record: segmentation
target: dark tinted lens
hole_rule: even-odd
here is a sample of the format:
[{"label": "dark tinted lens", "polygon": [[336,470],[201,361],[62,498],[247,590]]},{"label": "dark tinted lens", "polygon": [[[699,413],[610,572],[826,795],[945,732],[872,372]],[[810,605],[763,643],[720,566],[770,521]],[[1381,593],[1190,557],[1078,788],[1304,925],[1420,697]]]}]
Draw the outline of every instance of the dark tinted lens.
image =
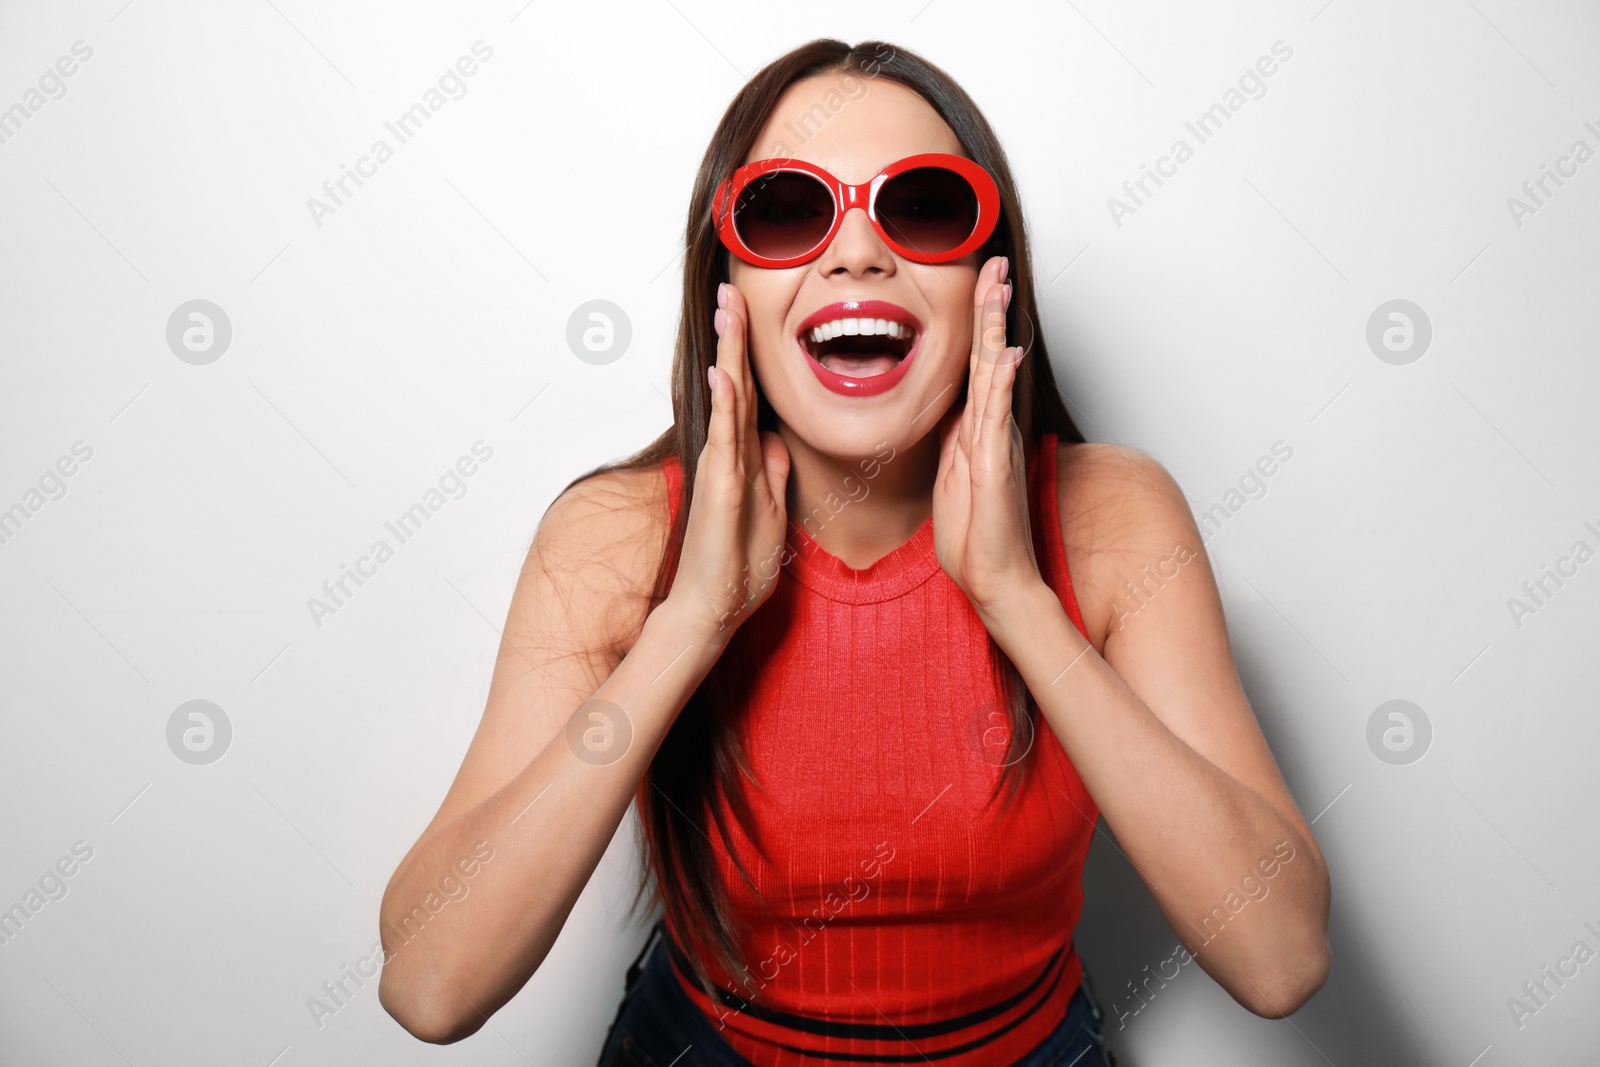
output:
[{"label": "dark tinted lens", "polygon": [[941,167],[923,167],[904,172],[886,181],[879,191],[875,207],[879,222],[894,240],[912,250],[930,254],[944,253],[957,247],[971,235],[977,223],[979,208],[976,195],[970,183],[958,173]]},{"label": "dark tinted lens", "polygon": [[743,190],[734,207],[734,228],[748,249],[772,259],[791,259],[814,249],[828,233],[833,221],[834,205],[831,191],[816,178],[801,172],[779,171],[754,180]]}]

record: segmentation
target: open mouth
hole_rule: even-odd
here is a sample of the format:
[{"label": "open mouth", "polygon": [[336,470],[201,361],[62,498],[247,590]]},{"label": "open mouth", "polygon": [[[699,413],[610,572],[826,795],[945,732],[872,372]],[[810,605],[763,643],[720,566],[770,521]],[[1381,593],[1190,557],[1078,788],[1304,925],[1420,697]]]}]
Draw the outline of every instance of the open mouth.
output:
[{"label": "open mouth", "polygon": [[842,315],[801,329],[798,339],[804,351],[826,369],[844,377],[863,378],[885,374],[893,370],[914,348],[918,332],[912,324],[892,319]]}]

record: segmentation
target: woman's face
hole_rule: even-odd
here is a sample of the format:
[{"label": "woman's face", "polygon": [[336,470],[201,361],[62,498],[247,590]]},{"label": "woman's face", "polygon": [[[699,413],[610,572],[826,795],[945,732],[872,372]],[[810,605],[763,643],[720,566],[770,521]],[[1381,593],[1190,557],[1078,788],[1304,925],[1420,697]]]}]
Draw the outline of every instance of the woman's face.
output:
[{"label": "woman's face", "polygon": [[[848,210],[835,237],[817,258],[797,267],[774,269],[752,266],[729,253],[730,280],[746,298],[749,312],[750,358],[761,391],[778,416],[793,454],[797,438],[816,452],[841,458],[865,456],[886,440],[901,452],[928,435],[961,393],[971,358],[974,290],[980,265],[976,253],[946,264],[930,265],[903,259],[884,243],[862,210]],[[919,94],[895,82],[849,74],[828,74],[795,83],[786,91],[744,162],[784,156],[813,162],[846,183],[865,183],[892,161],[928,151],[966,156],[954,132]],[[897,384],[874,396],[846,396],[829,389],[810,365],[817,344],[802,324],[817,313],[840,319],[863,317],[832,305],[870,299],[896,305],[921,328],[914,337],[914,355]],[[822,351],[822,364],[850,378],[893,368],[905,342],[878,358],[846,358]],[[874,346],[857,339],[848,346],[870,351]]]}]

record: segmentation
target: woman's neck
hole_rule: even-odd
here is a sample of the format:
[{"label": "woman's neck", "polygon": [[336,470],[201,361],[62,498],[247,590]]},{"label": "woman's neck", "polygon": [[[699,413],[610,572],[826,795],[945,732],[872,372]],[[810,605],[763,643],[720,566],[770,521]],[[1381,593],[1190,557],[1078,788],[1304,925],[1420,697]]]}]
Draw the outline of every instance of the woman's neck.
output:
[{"label": "woman's neck", "polygon": [[825,550],[855,569],[864,569],[910,539],[929,516],[938,461],[938,437],[931,432],[908,446],[881,440],[858,455],[836,455],[817,451],[786,430],[780,430],[791,455],[791,466],[786,493],[789,522],[801,526]]}]

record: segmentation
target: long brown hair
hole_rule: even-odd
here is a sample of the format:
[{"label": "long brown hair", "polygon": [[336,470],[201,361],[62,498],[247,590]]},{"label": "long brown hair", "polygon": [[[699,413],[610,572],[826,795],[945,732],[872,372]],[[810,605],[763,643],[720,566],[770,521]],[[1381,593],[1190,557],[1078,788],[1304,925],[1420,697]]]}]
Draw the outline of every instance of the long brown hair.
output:
[{"label": "long brown hair", "polygon": [[[677,458],[683,478],[681,506],[669,532],[652,593],[652,608],[671,590],[711,411],[706,369],[714,361],[717,340],[712,321],[717,284],[729,280],[727,254],[713,228],[712,193],[743,162],[782,94],[794,83],[816,75],[837,73],[888,79],[921,94],[953,130],[968,157],[986,168],[998,185],[1003,210],[994,234],[979,254],[980,264],[995,254],[1009,256],[1013,296],[1007,314],[1007,337],[1030,352],[1018,369],[1013,392],[1013,417],[1026,443],[1052,432],[1063,442],[1084,442],[1056,385],[1039,321],[1026,230],[1009,166],[995,134],[970,97],[944,71],[909,51],[874,40],[851,46],[836,39],[817,39],[798,47],[764,67],[735,96],[715,130],[696,176],[686,225],[681,314],[672,371],[673,425],[640,452],[577,477],[567,488],[602,472],[656,468],[670,455]],[[733,847],[722,810],[712,799],[720,793],[749,838],[761,846],[739,776],[754,778],[732,721],[738,696],[732,682],[752,664],[731,664],[739,644],[734,641],[685,704],[646,771],[640,797],[641,857],[647,875],[633,901],[636,909],[651,884],[673,928],[698,936],[728,975],[745,974],[738,949],[743,931],[716,876],[716,851],[726,851],[749,884],[749,874]],[[1014,666],[991,638],[989,652],[1012,724],[1001,782],[1009,782],[1008,801],[1026,767],[1038,710]],[[715,1001],[717,997],[696,945],[680,945],[692,965],[696,981]],[[775,414],[763,396],[758,402],[758,429],[776,430]],[[707,816],[715,823],[721,847],[712,844]]]}]

